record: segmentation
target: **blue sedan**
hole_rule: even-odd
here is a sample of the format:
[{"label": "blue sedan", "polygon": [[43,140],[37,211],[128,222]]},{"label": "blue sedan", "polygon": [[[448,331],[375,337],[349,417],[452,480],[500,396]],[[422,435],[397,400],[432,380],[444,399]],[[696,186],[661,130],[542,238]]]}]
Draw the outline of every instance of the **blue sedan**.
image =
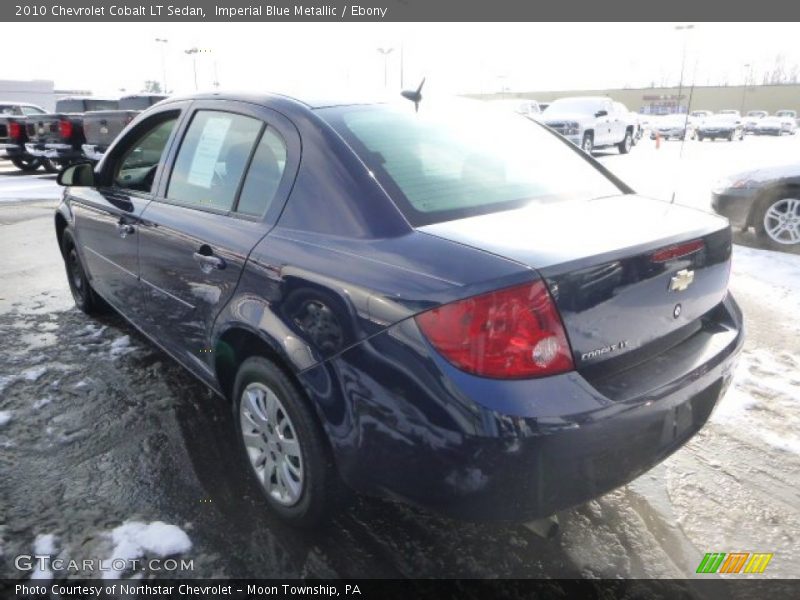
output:
[{"label": "blue sedan", "polygon": [[76,306],[88,314],[111,308],[232,405],[243,461],[273,512],[301,527],[318,523],[350,490],[393,498],[467,519],[530,520],[582,503],[638,477],[685,443],[703,426],[729,383],[743,339],[742,314],[727,290],[731,255],[731,231],[724,218],[637,195],[585,153],[533,121],[468,105],[387,104],[292,98],[280,95],[209,94],[167,99],[142,113],[124,130],[97,165],[72,165],[58,176],[66,191],[55,215],[55,228]]}]

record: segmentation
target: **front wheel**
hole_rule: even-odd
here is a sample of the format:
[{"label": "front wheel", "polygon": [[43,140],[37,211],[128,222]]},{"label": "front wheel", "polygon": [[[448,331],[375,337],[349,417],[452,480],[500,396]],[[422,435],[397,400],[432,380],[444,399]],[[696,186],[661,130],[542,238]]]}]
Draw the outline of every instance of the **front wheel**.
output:
[{"label": "front wheel", "polygon": [[790,190],[774,197],[762,203],[754,219],[756,232],[759,237],[772,245],[786,247],[800,244],[800,195],[789,196]]},{"label": "front wheel", "polygon": [[42,164],[40,160],[36,157],[31,156],[26,158],[21,157],[17,157],[11,158],[11,162],[19,169],[26,172],[32,172],[37,170]]},{"label": "front wheel", "polygon": [[59,166],[55,162],[48,158],[43,158],[42,163],[44,170],[48,173],[58,173],[60,170]]},{"label": "front wheel", "polygon": [[630,131],[626,131],[625,137],[624,137],[623,141],[618,144],[618,149],[620,154],[626,154],[630,152],[632,145],[632,139]]},{"label": "front wheel", "polygon": [[83,312],[90,315],[102,312],[105,307],[104,303],[92,288],[84,270],[72,233],[67,228],[62,235],[62,253],[65,263],[69,287],[76,305]]},{"label": "front wheel", "polygon": [[581,147],[587,154],[591,154],[593,147],[593,135],[589,132],[584,134],[582,142]]},{"label": "front wheel", "polygon": [[237,374],[234,389],[234,415],[241,451],[270,509],[290,524],[302,527],[311,527],[322,521],[341,496],[341,487],[331,454],[325,442],[324,433],[302,392],[274,362],[262,357],[251,357],[243,362]]}]

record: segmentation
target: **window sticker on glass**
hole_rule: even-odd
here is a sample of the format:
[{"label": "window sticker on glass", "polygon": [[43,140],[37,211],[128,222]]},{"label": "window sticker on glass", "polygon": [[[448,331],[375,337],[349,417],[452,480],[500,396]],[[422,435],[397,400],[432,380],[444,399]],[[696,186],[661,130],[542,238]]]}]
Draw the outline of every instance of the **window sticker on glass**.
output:
[{"label": "window sticker on glass", "polygon": [[187,180],[192,185],[205,188],[210,188],[220,156],[221,150],[231,123],[230,117],[211,117],[206,122],[193,156]]}]

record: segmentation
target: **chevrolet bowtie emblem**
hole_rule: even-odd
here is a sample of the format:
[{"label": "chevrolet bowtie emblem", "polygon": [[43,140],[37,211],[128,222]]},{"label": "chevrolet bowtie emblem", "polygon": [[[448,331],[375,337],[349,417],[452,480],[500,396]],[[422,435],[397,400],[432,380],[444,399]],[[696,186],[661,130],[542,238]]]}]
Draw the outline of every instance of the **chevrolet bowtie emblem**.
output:
[{"label": "chevrolet bowtie emblem", "polygon": [[694,280],[694,271],[686,269],[679,271],[671,278],[669,287],[670,291],[685,291]]}]

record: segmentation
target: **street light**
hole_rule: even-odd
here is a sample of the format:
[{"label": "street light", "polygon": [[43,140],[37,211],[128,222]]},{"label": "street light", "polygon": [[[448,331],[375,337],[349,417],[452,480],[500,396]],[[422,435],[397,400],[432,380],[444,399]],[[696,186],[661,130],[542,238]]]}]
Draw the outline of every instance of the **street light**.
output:
[{"label": "street light", "polygon": [[198,89],[197,77],[196,60],[196,56],[199,52],[199,49],[196,47],[192,47],[192,48],[184,50],[185,54],[192,56],[193,66],[194,83],[195,91],[199,90]]},{"label": "street light", "polygon": [[166,47],[167,42],[168,44],[168,39],[164,38],[155,38],[154,42],[161,44],[160,48],[161,48],[162,77],[163,89],[163,93],[167,95],[167,86],[166,63],[165,59]]},{"label": "street light", "polygon": [[743,87],[741,100],[740,113],[744,113],[745,101],[745,96],[747,88],[749,81],[749,76],[748,69],[752,66],[748,63],[743,65],[743,69],[745,74],[745,78]]},{"label": "street light", "polygon": [[384,58],[384,88],[388,87],[388,56],[393,52],[394,48],[382,48],[378,47],[377,50]]},{"label": "street light", "polygon": [[[683,45],[681,66],[680,75],[678,97],[678,108],[680,113],[681,100],[685,67],[688,33],[690,31],[695,28],[693,24],[689,24],[685,25],[680,25],[673,27],[677,31],[684,31],[683,38]],[[688,106],[687,108],[687,114],[688,112]]]}]

